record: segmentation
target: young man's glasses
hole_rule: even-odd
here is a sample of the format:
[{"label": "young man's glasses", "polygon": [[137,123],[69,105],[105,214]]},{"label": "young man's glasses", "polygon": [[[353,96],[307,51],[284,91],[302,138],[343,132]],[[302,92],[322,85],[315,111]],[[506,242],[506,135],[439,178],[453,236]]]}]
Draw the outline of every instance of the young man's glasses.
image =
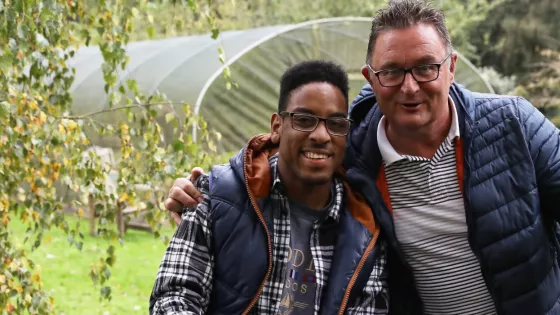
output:
[{"label": "young man's glasses", "polygon": [[292,128],[299,131],[306,132],[311,132],[315,130],[318,125],[320,121],[323,121],[329,134],[335,136],[346,136],[350,130],[351,120],[346,118],[338,117],[324,118],[309,114],[283,111],[279,113],[282,117],[288,115],[291,119]]},{"label": "young man's glasses", "polygon": [[420,65],[407,69],[402,68],[390,69],[375,71],[369,63],[367,66],[378,79],[380,84],[385,87],[393,87],[401,85],[404,81],[406,73],[411,73],[414,79],[419,83],[424,83],[433,81],[438,79],[441,66],[452,54],[448,54],[440,63],[436,63]]}]

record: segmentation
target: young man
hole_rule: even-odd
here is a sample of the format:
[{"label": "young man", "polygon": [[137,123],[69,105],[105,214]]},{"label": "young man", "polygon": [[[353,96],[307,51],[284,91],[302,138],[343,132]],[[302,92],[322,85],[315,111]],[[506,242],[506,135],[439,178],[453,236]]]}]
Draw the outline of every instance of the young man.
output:
[{"label": "young man", "polygon": [[187,211],[164,256],[150,300],[150,314],[306,314],[387,314],[388,297],[385,276],[385,248],[378,239],[379,231],[370,208],[361,197],[351,192],[340,173],[335,174],[342,162],[351,122],[348,118],[348,79],[343,69],[331,63],[311,60],[292,67],[282,76],[278,111],[271,118],[271,133],[254,137],[240,153],[231,159],[229,165],[215,166],[209,174],[200,176],[196,183],[204,198],[195,211]]}]

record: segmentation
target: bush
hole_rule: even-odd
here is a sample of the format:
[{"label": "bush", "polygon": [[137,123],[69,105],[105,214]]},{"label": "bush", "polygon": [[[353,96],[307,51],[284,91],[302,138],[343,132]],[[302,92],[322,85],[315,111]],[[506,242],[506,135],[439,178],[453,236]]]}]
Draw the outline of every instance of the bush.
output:
[{"label": "bush", "polygon": [[[116,260],[116,242],[120,241],[114,222],[118,202],[136,205],[147,210],[146,218],[156,234],[167,216],[161,204],[170,181],[197,165],[208,167],[213,163],[216,135],[208,131],[204,120],[193,115],[187,104],[178,110],[163,98],[155,99],[141,94],[131,79],[124,85],[117,85],[119,72],[125,69],[128,61],[124,48],[133,30],[133,19],[147,9],[146,1],[129,6],[120,1],[99,1],[94,5],[82,0],[63,0],[33,1],[16,0],[0,2],[0,173],[0,308],[7,313],[45,314],[53,311],[53,300],[43,291],[40,272],[25,250],[15,246],[10,226],[12,220],[19,220],[27,226],[26,239],[32,250],[42,245],[44,232],[55,227],[66,232],[69,244],[81,250],[84,237],[78,223],[70,225],[65,219],[64,212],[68,207],[75,208],[79,217],[84,215],[89,195],[99,205],[100,222],[97,233],[112,242],[105,255],[91,264],[90,278],[98,285],[102,298],[111,299],[111,288],[105,283],[111,277],[110,268]],[[123,118],[111,124],[96,121],[96,113],[77,116],[71,114],[72,99],[69,90],[74,78],[74,71],[67,65],[79,45],[97,45],[104,56],[103,71],[109,103],[103,113],[124,112]],[[102,136],[116,136],[118,147],[116,167],[107,164],[92,148],[91,130]],[[107,177],[110,171],[117,173],[114,190],[107,189]],[[201,142],[193,143],[189,129],[198,125]],[[138,183],[150,188],[150,194],[138,193]],[[68,190],[76,195],[69,205],[64,202]],[[170,125],[171,135],[165,139],[161,130]],[[212,16],[208,16],[209,29],[215,29]]]}]

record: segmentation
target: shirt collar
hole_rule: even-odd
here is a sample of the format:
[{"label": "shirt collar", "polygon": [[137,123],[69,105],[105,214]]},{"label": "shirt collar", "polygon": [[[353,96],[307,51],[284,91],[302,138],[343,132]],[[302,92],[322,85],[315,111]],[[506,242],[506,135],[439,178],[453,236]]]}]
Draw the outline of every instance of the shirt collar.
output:
[{"label": "shirt collar", "polygon": [[273,178],[272,186],[272,190],[278,191],[283,196],[282,185],[279,174],[277,165],[278,163],[278,153],[277,153],[273,155],[273,156],[269,158],[269,162],[271,167],[272,173],[272,180]]},{"label": "shirt collar", "polygon": [[[403,159],[406,157],[397,152],[390,143],[387,138],[385,129],[386,121],[383,115],[379,122],[377,132],[377,138],[378,146],[386,166]],[[456,138],[460,137],[460,132],[457,111],[453,100],[450,96],[448,99],[448,103],[451,110],[452,116],[451,126],[448,133],[447,139],[452,140]]]},{"label": "shirt collar", "polygon": [[[338,222],[340,215],[340,210],[342,206],[342,202],[344,193],[344,188],[343,184],[339,179],[335,177],[334,182],[335,180],[335,192],[334,201],[328,211],[329,212],[327,216],[333,219]],[[272,192],[278,194],[287,201],[287,198],[284,194],[282,187],[282,183],[279,174],[277,164],[278,166],[278,159],[279,153],[277,153],[268,159],[271,167],[272,173]],[[287,210],[286,208],[281,210]]]}]

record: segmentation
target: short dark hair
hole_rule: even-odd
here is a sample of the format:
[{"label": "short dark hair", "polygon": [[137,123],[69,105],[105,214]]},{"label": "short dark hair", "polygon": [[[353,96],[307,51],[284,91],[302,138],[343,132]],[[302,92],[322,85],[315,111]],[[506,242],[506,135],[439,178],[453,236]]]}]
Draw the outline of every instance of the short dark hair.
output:
[{"label": "short dark hair", "polygon": [[387,7],[377,11],[375,16],[373,17],[366,59],[366,64],[370,62],[376,40],[381,32],[386,30],[407,28],[415,25],[422,24],[432,25],[438,33],[448,53],[452,53],[452,45],[448,29],[445,24],[445,15],[441,10],[432,6],[431,3],[424,0],[392,0]]},{"label": "short dark hair", "polygon": [[301,62],[289,68],[282,76],[280,84],[280,92],[278,106],[278,112],[286,110],[291,95],[293,91],[301,87],[310,83],[321,82],[329,83],[340,90],[344,96],[346,103],[348,103],[348,93],[349,89],[348,76],[342,67],[329,61],[316,60]]}]

